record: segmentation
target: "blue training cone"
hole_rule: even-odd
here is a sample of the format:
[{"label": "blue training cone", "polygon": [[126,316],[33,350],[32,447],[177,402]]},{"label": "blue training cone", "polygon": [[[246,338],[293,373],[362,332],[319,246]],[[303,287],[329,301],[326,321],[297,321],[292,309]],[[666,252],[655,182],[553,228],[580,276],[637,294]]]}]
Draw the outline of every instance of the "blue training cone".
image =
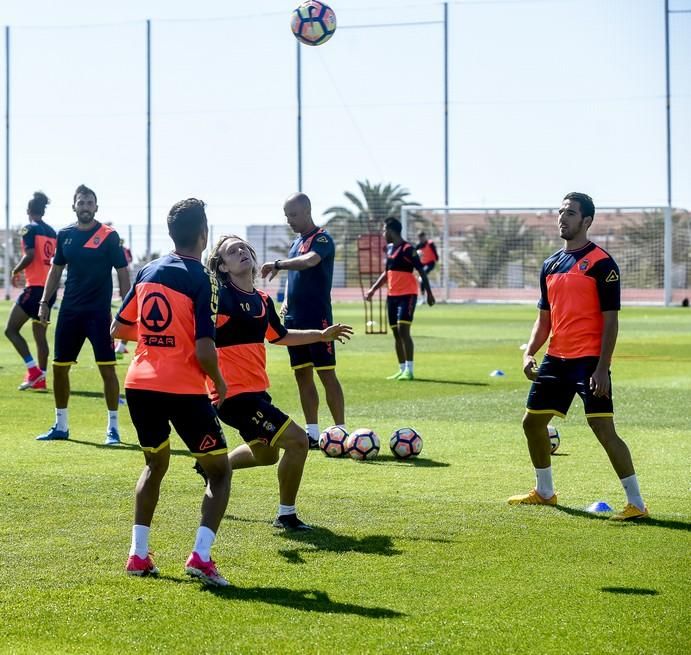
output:
[{"label": "blue training cone", "polygon": [[610,512],[614,510],[607,502],[603,501],[594,502],[586,508],[586,511],[590,513],[599,513]]},{"label": "blue training cone", "polygon": [[490,374],[491,377],[500,377],[505,376],[505,375],[504,371],[498,369],[493,371]]}]

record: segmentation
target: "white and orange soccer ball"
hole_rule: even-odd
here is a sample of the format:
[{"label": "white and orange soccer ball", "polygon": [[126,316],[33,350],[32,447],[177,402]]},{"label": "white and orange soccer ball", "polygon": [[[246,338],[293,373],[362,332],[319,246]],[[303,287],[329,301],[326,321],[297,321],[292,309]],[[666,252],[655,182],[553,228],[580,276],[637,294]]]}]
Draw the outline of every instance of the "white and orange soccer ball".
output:
[{"label": "white and orange soccer ball", "polygon": [[319,448],[325,456],[332,457],[340,457],[346,454],[346,441],[348,437],[348,433],[343,428],[336,426],[332,426],[325,429],[319,436]]},{"label": "white and orange soccer ball", "polygon": [[293,34],[301,43],[312,46],[322,45],[332,37],[336,29],[336,17],[334,11],[325,3],[318,0],[306,0],[293,10],[290,21]]},{"label": "white and orange soccer ball", "polygon": [[378,435],[372,430],[367,428],[361,428],[351,433],[346,440],[346,450],[350,457],[357,460],[368,460],[374,458],[379,454],[380,442]]},{"label": "white and orange soccer ball", "polygon": [[418,456],[422,450],[423,444],[422,438],[418,432],[412,428],[404,427],[394,431],[390,439],[389,444],[393,455],[399,459],[406,459]]}]

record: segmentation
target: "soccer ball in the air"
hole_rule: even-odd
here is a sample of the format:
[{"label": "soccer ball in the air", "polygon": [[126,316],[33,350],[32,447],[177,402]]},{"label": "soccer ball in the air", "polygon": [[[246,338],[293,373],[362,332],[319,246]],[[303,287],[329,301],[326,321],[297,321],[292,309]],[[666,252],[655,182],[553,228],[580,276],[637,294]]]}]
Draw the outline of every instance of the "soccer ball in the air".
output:
[{"label": "soccer ball in the air", "polygon": [[551,450],[551,454],[554,454],[558,450],[560,443],[560,438],[558,430],[552,425],[548,425],[547,428],[550,441]]},{"label": "soccer ball in the air", "polygon": [[423,444],[421,436],[412,428],[405,427],[397,430],[392,434],[389,444],[393,455],[399,459],[406,459],[417,456],[421,452]]},{"label": "soccer ball in the air", "polygon": [[291,28],[294,35],[301,43],[312,46],[322,45],[332,37],[336,29],[336,17],[334,11],[326,3],[316,0],[305,0],[291,13]]},{"label": "soccer ball in the air", "polygon": [[348,437],[348,433],[342,428],[337,426],[333,426],[325,429],[320,435],[319,440],[319,448],[327,457],[342,457],[346,452],[346,446],[345,442]]},{"label": "soccer ball in the air", "polygon": [[351,433],[346,440],[346,450],[351,457],[358,460],[372,459],[376,457],[380,448],[380,440],[376,433],[372,430],[365,428],[361,428]]}]

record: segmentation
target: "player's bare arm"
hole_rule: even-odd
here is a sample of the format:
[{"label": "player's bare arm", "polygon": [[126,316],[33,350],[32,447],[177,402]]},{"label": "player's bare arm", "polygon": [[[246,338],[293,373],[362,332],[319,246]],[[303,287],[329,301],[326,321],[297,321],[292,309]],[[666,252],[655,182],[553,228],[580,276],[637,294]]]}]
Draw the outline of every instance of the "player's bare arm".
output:
[{"label": "player's bare arm", "polygon": [[383,271],[374,283],[366,293],[365,298],[368,301],[370,301],[377,289],[378,289],[383,285],[387,278],[386,271]]},{"label": "player's bare arm", "polygon": [[130,288],[131,284],[130,278],[129,271],[127,267],[117,268],[116,272],[118,280],[120,294],[120,298],[124,299],[128,292]]},{"label": "player's bare arm", "polygon": [[216,393],[221,403],[227,394],[227,386],[220,372],[218,364],[217,354],[214,342],[211,338],[206,337],[196,340],[195,347],[196,356],[201,368],[212,381],[215,387]]},{"label": "player's bare arm", "polygon": [[281,339],[272,343],[285,346],[296,346],[312,344],[312,343],[338,341],[340,343],[345,343],[350,339],[353,332],[352,326],[340,323],[336,323],[323,330],[303,330],[289,329],[286,335]]},{"label": "player's bare arm", "polygon": [[110,329],[110,334],[113,339],[119,339],[129,341],[138,341],[138,332],[136,324],[128,325],[122,322],[117,319],[113,319]]},{"label": "player's bare arm", "polygon": [[535,359],[535,355],[548,339],[551,329],[551,315],[549,310],[540,310],[533,327],[528,344],[523,356],[523,371],[527,378],[533,381],[537,379],[537,371],[538,367]]},{"label": "player's bare arm", "polygon": [[28,248],[23,256],[14,268],[11,273],[12,277],[16,277],[19,273],[30,265],[33,261],[35,253],[35,248]]},{"label": "player's bare arm", "polygon": [[607,311],[603,313],[603,326],[601,352],[598,364],[590,379],[590,386],[594,396],[601,397],[609,397],[611,391],[610,387],[609,368],[612,357],[616,344],[618,333],[618,311]]},{"label": "player's bare arm", "polygon": [[321,261],[321,256],[312,250],[311,252],[289,259],[278,259],[273,262],[267,262],[263,264],[260,270],[260,274],[263,279],[268,276],[270,281],[282,270],[288,270],[299,271],[308,269],[318,265]]},{"label": "player's bare arm", "polygon": [[48,323],[50,315],[50,308],[47,301],[57,292],[64,267],[56,264],[52,264],[47,277],[42,297],[40,303],[38,313],[39,320],[44,324]]}]

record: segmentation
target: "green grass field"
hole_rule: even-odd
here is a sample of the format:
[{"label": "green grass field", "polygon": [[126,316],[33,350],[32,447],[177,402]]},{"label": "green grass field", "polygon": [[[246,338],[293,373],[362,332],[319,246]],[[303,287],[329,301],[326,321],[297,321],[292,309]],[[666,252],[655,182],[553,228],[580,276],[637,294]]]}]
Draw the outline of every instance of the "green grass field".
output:
[{"label": "green grass field", "polygon": [[[520,425],[528,383],[522,376],[520,344],[526,341],[537,310],[521,306],[441,306],[419,309],[413,329],[417,352],[415,382],[387,382],[382,379],[396,369],[391,336],[364,336],[361,306],[340,305],[336,317],[352,323],[360,333],[339,351],[339,373],[346,395],[349,428],[372,427],[382,436],[383,452],[371,463],[327,459],[317,452],[309,455],[299,503],[300,516],[317,527],[310,534],[282,534],[271,527],[277,504],[275,468],[238,471],[234,477],[229,507],[213,555],[233,587],[210,591],[183,576],[182,567],[193,543],[202,486],[178,437],[152,530],[151,544],[162,574],[159,579],[130,579],[122,572],[130,541],[134,485],[143,462],[127,412],[122,411],[123,446],[113,450],[102,446],[106,417],[98,374],[88,347],[72,373],[71,441],[44,443],[33,440],[53,423],[53,395],[14,391],[25,370],[5,338],[0,343],[0,445],[3,455],[0,501],[0,653],[26,653],[687,653],[691,648],[689,597],[690,560],[689,455],[691,380],[691,312],[682,309],[624,308],[613,372],[617,425],[632,451],[652,519],[636,524],[614,524],[582,510],[593,501],[605,500],[620,510],[625,497],[604,453],[585,424],[581,403],[575,403],[567,421],[555,421],[563,440],[553,462],[560,507],[508,507],[506,497],[532,487],[533,475]],[[273,400],[301,423],[297,393],[283,348],[268,348]],[[405,424],[415,426],[425,439],[421,458],[411,463],[395,461],[388,452],[388,434]],[[0,318],[4,326],[10,304],[1,303]],[[492,369],[504,369],[506,377],[489,377]],[[236,434],[227,429],[230,444],[240,443]]]}]

